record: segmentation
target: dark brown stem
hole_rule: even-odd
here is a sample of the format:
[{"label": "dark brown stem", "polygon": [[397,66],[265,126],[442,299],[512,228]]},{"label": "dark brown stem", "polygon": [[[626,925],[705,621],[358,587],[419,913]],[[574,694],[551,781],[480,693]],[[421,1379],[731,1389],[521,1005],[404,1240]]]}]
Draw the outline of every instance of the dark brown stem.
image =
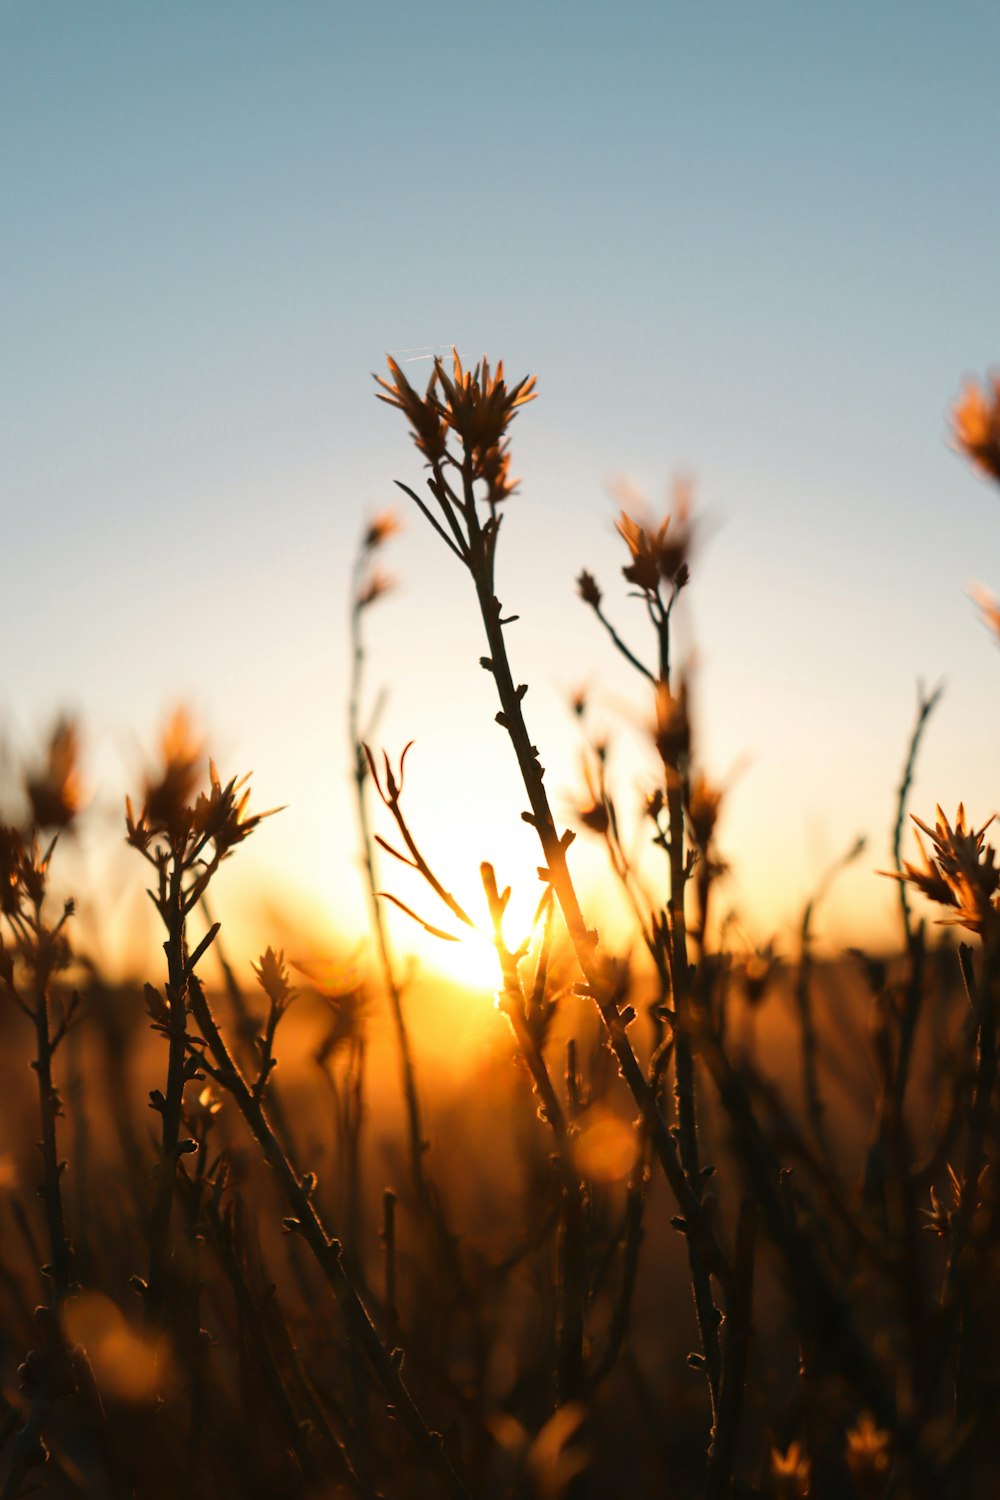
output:
[{"label": "dark brown stem", "polygon": [[300,1179],[271,1128],[262,1100],[257,1099],[235,1062],[215,1022],[199,981],[192,975],[189,986],[192,1012],[214,1062],[213,1077],[231,1094],[262,1153],[284,1191],[292,1216],[285,1226],[303,1237],[338,1303],[351,1341],[365,1354],[390,1405],[409,1432],[426,1463],[446,1492],[457,1500],[469,1500],[468,1491],[444,1452],[441,1435],[431,1431],[403,1380],[399,1368],[384,1347],[363,1302],[343,1264],[341,1244],[328,1234],[312,1199],[313,1179]]},{"label": "dark brown stem", "polygon": [[161,912],[168,934],[164,947],[168,970],[166,993],[168,1012],[168,1063],[166,1088],[161,1107],[161,1141],[155,1193],[149,1232],[150,1249],[149,1272],[144,1304],[146,1321],[156,1324],[164,1317],[171,1255],[170,1230],[175,1191],[187,1057],[187,1004],[188,976],[185,958],[185,910],[182,857],[176,850],[169,858],[169,870],[164,871]]},{"label": "dark brown stem", "polygon": [[480,868],[494,929],[494,939],[503,978],[502,1008],[510,1022],[519,1047],[530,1072],[545,1119],[553,1133],[562,1187],[558,1280],[557,1377],[559,1405],[580,1398],[584,1382],[583,1350],[587,1276],[584,1199],[580,1179],[573,1165],[573,1153],[567,1120],[538,1040],[527,1020],[527,1008],[515,956],[507,947],[501,930],[507,899],[498,892],[493,868],[486,862]]},{"label": "dark brown stem", "polygon": [[[520,693],[512,678],[503,631],[501,606],[493,591],[491,554],[484,548],[482,532],[477,530],[471,566],[490,653],[489,659],[501,704],[500,721],[512,743],[530,805],[530,813],[523,815],[536,829],[546,861],[545,877],[555,891],[578,962],[586,978],[588,990],[600,1013],[624,1078],[644,1117],[650,1108],[646,1080],[625,1029],[624,1021],[597,954],[598,936],[586,924],[565,856],[572,835],[559,837],[543,785],[543,770],[524,723]],[[692,1190],[663,1117],[655,1105],[650,1117],[652,1145],[681,1210],[684,1232],[694,1240],[708,1270],[725,1279],[730,1268],[698,1196]]]},{"label": "dark brown stem", "polygon": [[73,1257],[67,1234],[61,1185],[61,1165],[58,1153],[57,1120],[61,1112],[59,1096],[53,1082],[52,1069],[53,1050],[50,1029],[48,985],[45,971],[40,967],[35,976],[34,1018],[36,1037],[36,1057],[32,1065],[37,1077],[41,1131],[42,1187],[51,1258],[48,1270],[51,1280],[54,1304],[59,1307],[71,1291]]},{"label": "dark brown stem", "polygon": [[714,1431],[708,1459],[706,1500],[726,1500],[730,1493],[736,1457],[752,1327],[752,1312],[756,1233],[756,1205],[748,1198],[741,1206],[736,1235],[734,1270],[722,1332],[721,1369]]}]

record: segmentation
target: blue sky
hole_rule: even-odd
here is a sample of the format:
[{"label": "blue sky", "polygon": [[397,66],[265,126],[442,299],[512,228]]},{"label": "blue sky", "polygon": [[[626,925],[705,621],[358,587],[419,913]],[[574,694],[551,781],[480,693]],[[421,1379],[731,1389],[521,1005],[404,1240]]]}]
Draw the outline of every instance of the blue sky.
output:
[{"label": "blue sky", "polygon": [[[641,641],[641,620],[614,582],[620,562],[607,481],[627,473],[661,505],[673,473],[694,474],[707,533],[679,628],[696,668],[701,754],[717,776],[742,763],[722,834],[742,875],[732,895],[759,936],[785,925],[828,859],[866,830],[873,849],[830,904],[832,937],[853,917],[872,932],[892,893],[876,880],[920,678],[949,683],[921,763],[916,806],[966,799],[978,820],[997,806],[1000,663],[964,592],[975,579],[1000,587],[997,496],[948,450],[946,414],[964,378],[1000,361],[1000,200],[996,192],[998,9],[990,4],[567,4],[95,3],[0,3],[0,314],[5,666],[0,706],[16,741],[30,743],[58,707],[78,708],[90,728],[92,785],[112,807],[178,697],[194,705],[226,766],[254,768],[262,802],[290,803],[240,859],[247,880],[297,875],[316,914],[350,928],[359,918],[343,741],[348,567],[365,517],[393,500],[392,479],[419,480],[418,461],[393,413],[373,401],[370,374],[390,351],[485,351],[539,377],[539,399],[515,424],[515,464],[525,491],[511,506],[500,571],[503,598],[522,615],[511,649],[533,684],[531,722],[557,791],[574,785],[575,749],[563,695],[586,678],[612,727],[620,699],[640,703],[573,593],[581,565],[601,577],[621,623]],[[521,803],[477,659],[481,648],[464,580],[414,516],[387,558],[402,586],[371,615],[372,680],[391,690],[381,732],[391,747],[416,737],[413,800],[436,823],[446,864],[497,852],[517,879],[522,847],[506,828]],[[626,730],[618,760],[626,787],[635,776]]]}]

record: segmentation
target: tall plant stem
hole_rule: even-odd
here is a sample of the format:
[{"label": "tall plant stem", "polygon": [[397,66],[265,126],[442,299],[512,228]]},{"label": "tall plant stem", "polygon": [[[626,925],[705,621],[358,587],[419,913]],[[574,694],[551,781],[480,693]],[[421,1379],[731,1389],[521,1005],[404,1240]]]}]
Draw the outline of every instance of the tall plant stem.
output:
[{"label": "tall plant stem", "polygon": [[174,854],[164,879],[165,911],[161,912],[169,934],[164,945],[168,970],[166,995],[168,1011],[168,1064],[166,1088],[161,1109],[161,1144],[154,1201],[150,1221],[150,1250],[148,1283],[145,1298],[145,1318],[150,1323],[157,1323],[164,1316],[171,1253],[170,1232],[175,1189],[187,1060],[187,1003],[188,981],[185,952],[185,919],[182,859]]},{"label": "tall plant stem", "polygon": [[[679,758],[671,757],[666,769],[666,798],[668,822],[670,973],[675,1022],[675,1091],[680,1159],[692,1192],[701,1202],[703,1182],[698,1141],[693,1049],[694,997],[688,953],[685,896],[688,872],[685,855],[683,781]],[[713,1428],[717,1420],[721,1359],[719,1339],[720,1314],[714,1298],[708,1269],[690,1239],[688,1246],[693,1295],[712,1408]],[[658,590],[656,619],[659,663],[658,695],[670,696],[670,617],[676,590],[665,607],[660,604]]]},{"label": "tall plant stem", "polygon": [[519,688],[513,680],[504,637],[501,605],[494,592],[492,554],[496,522],[486,534],[476,517],[470,479],[467,488],[467,513],[470,524],[470,564],[490,654],[483,662],[493,674],[501,704],[498,721],[507,732],[517,759],[531,810],[522,816],[536,829],[546,861],[545,878],[550,882],[563,914],[567,930],[590,993],[599,1010],[624,1079],[645,1118],[649,1117],[652,1145],[681,1210],[684,1230],[709,1271],[725,1280],[729,1273],[728,1262],[696,1193],[692,1190],[665,1122],[655,1102],[650,1102],[647,1080],[626,1032],[626,1025],[597,956],[598,935],[587,926],[567,864],[566,851],[574,835],[558,833],[543,784],[543,770],[525,724],[520,702],[527,688]]},{"label": "tall plant stem", "polygon": [[389,1404],[409,1432],[426,1463],[452,1500],[470,1500],[469,1493],[444,1452],[441,1435],[431,1431],[401,1376],[400,1369],[382,1343],[366,1307],[343,1263],[341,1243],[329,1235],[312,1200],[313,1179],[300,1178],[270,1126],[262,1099],[247,1082],[233,1058],[216,1023],[199,981],[192,975],[189,985],[191,1010],[214,1064],[205,1063],[219,1085],[229,1092],[284,1192],[294,1219],[287,1226],[301,1235],[310,1249],[341,1310],[350,1341],[364,1352]]},{"label": "tall plant stem", "polygon": [[58,1153],[57,1122],[60,1112],[59,1096],[53,1082],[52,1066],[53,1046],[50,1024],[48,985],[45,973],[40,969],[35,975],[34,1020],[36,1036],[36,1057],[32,1064],[37,1077],[41,1131],[42,1189],[50,1251],[50,1272],[53,1300],[57,1308],[68,1298],[72,1282],[72,1253],[67,1234],[61,1185],[61,1166]]},{"label": "tall plant stem", "polygon": [[502,1010],[506,1014],[532,1079],[544,1117],[553,1134],[562,1195],[558,1249],[559,1257],[557,1351],[557,1389],[559,1405],[580,1398],[584,1387],[584,1320],[587,1294],[585,1202],[581,1181],[573,1162],[573,1149],[566,1117],[535,1031],[529,1022],[516,958],[504,941],[501,928],[507,899],[498,892],[493,867],[484,862],[481,873],[494,928],[495,942],[503,980]]},{"label": "tall plant stem", "polygon": [[429,1206],[429,1188],[424,1168],[425,1143],[412,1049],[404,1013],[402,988],[396,975],[376,879],[373,842],[367,803],[366,786],[369,773],[360,720],[360,707],[364,660],[364,644],[361,629],[362,608],[358,585],[363,552],[356,563],[351,619],[352,669],[348,717],[356,811],[371,924],[396,1032],[408,1129],[411,1176],[416,1199],[423,1208]]}]

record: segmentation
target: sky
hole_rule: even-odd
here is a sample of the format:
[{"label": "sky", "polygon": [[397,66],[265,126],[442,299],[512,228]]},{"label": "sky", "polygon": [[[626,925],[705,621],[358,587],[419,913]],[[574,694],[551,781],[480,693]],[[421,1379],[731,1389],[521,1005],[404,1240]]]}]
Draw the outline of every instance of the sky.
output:
[{"label": "sky", "polygon": [[[964,381],[1000,362],[1000,198],[996,190],[1000,10],[988,3],[645,3],[371,4],[0,0],[0,358],[2,719],[9,744],[30,750],[59,710],[82,716],[97,834],[85,857],[118,895],[118,935],[134,930],[142,873],[100,852],[119,838],[122,793],[137,785],[171,706],[189,704],[225,772],[253,770],[256,806],[283,804],[219,878],[219,901],[237,949],[259,952],[279,914],[348,937],[364,922],[346,752],[349,576],[364,524],[423,477],[399,416],[374,400],[371,375],[391,352],[424,381],[432,353],[503,357],[511,375],[537,373],[539,397],[514,424],[514,466],[524,485],[509,507],[498,572],[514,662],[558,812],[567,817],[578,786],[578,735],[566,696],[585,682],[627,806],[649,765],[641,729],[649,707],[574,592],[582,566],[598,576],[620,629],[641,650],[644,619],[622,578],[613,484],[623,475],[665,510],[674,477],[693,476],[703,539],[677,616],[678,654],[692,673],[698,761],[729,786],[720,839],[734,869],[726,896],[748,938],[791,944],[800,907],[828,864],[864,832],[870,846],[829,896],[818,929],[829,945],[884,941],[897,899],[882,870],[919,684],[947,684],[923,748],[911,806],[926,816],[963,798],[977,823],[999,807],[1000,659],[966,592],[974,582],[1000,587],[998,495],[949,449],[948,412]],[[386,689],[376,736],[395,756],[410,738],[409,813],[445,883],[475,899],[479,859],[492,858],[527,911],[537,898],[536,858],[508,745],[496,725],[469,582],[415,512],[383,559],[399,583],[368,617],[368,701]],[[599,918],[614,923],[596,855],[578,840],[579,867]]]}]

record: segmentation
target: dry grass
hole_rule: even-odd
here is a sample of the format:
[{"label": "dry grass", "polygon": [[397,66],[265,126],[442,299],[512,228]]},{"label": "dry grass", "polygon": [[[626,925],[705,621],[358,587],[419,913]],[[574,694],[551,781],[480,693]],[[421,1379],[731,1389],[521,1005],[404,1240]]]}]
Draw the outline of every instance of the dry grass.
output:
[{"label": "dry grass", "polygon": [[[58,725],[43,764],[25,769],[20,814],[0,830],[0,1070],[0,1354],[4,1376],[2,1496],[527,1496],[988,1496],[1000,1485],[996,1025],[1000,980],[1000,878],[983,829],[939,812],[916,863],[904,862],[903,822],[920,735],[937,699],[922,697],[898,796],[898,951],[821,963],[811,951],[815,908],[855,844],[803,906],[800,952],[781,961],[716,920],[718,789],[699,771],[686,683],[671,660],[672,606],[692,577],[696,531],[685,491],[666,521],[623,512],[619,526],[632,615],[621,624],[592,573],[579,576],[580,598],[644,686],[656,765],[638,835],[659,865],[640,859],[580,698],[586,780],[577,820],[582,835],[600,840],[634,917],[640,960],[608,951],[573,882],[572,831],[558,827],[508,649],[494,566],[512,494],[508,428],[535,384],[455,362],[417,393],[393,363],[379,393],[405,416],[428,472],[426,490],[402,485],[467,577],[482,616],[483,658],[524,787],[523,818],[539,836],[541,893],[532,934],[522,943],[505,929],[510,895],[482,865],[507,1042],[456,1077],[421,1072],[411,1030],[412,991],[391,948],[382,909],[395,855],[424,881],[427,905],[409,914],[442,939],[473,921],[435,866],[434,831],[413,828],[405,804],[403,763],[377,751],[363,673],[366,614],[389,585],[378,563],[395,525],[383,515],[364,533],[351,589],[353,678],[348,715],[360,838],[371,907],[372,971],[347,988],[307,981],[267,946],[251,976],[234,972],[208,905],[215,872],[261,822],[240,779],[222,779],[179,717],[125,824],[163,929],[164,966],[133,989],[111,986],[73,945],[73,909],[50,894],[59,835],[82,817],[74,730]],[[957,442],[993,475],[997,404],[976,391],[956,411]],[[937,905],[948,926],[927,928],[913,913],[912,886]],[[203,982],[208,953],[221,961],[222,989]]]}]

